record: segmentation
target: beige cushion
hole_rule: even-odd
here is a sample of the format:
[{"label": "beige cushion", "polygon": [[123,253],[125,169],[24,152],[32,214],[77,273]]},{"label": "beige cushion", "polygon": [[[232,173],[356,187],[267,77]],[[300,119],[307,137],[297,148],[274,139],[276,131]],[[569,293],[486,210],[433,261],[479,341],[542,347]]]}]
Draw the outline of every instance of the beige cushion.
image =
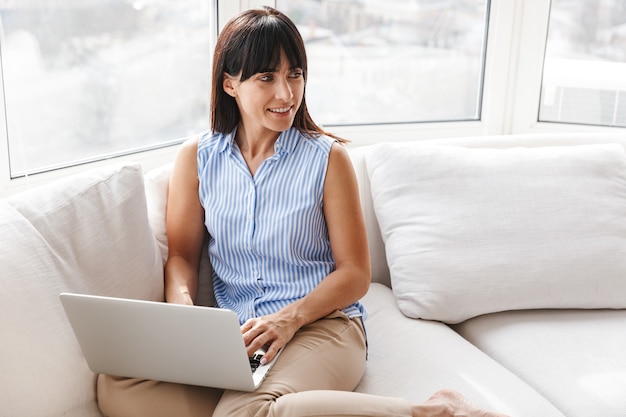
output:
[{"label": "beige cushion", "polygon": [[11,197],[0,204],[0,266],[0,304],[3,310],[0,318],[2,374],[2,400],[0,414],[10,416],[99,416],[95,399],[95,376],[88,369],[58,298],[62,291],[153,300],[161,300],[163,295],[162,261],[148,222],[142,173],[139,165],[115,165],[66,178],[50,185]]},{"label": "beige cushion", "polygon": [[482,314],[507,310],[545,308],[626,308],[626,160],[623,146],[613,144],[534,148],[474,149],[451,146],[425,146],[395,143],[373,146],[366,157],[375,210],[385,244],[393,289],[402,312],[409,316],[455,323]]}]

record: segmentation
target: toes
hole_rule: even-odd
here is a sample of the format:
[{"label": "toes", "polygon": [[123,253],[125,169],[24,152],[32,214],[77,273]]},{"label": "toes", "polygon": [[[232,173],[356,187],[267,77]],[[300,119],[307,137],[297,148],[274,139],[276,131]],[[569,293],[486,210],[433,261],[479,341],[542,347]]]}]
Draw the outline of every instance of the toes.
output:
[{"label": "toes", "polygon": [[432,404],[437,404],[444,409],[448,410],[440,415],[477,417],[507,417],[501,414],[488,412],[480,409],[474,405],[466,398],[456,391],[449,389],[442,389],[431,396],[428,402]]},{"label": "toes", "polygon": [[462,403],[466,404],[468,403],[467,399],[457,392],[453,390],[449,389],[441,389],[431,396],[431,399],[435,399],[446,400],[450,401],[454,403]]}]

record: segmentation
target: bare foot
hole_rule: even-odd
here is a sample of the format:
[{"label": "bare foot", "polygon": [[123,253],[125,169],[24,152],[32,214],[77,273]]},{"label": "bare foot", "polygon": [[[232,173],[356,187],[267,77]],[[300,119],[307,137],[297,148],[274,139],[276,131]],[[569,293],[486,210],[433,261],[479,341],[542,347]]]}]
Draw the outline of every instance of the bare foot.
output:
[{"label": "bare foot", "polygon": [[460,394],[451,390],[442,390],[437,392],[425,403],[414,407],[413,410],[413,417],[507,417],[501,414],[489,412],[478,408],[472,404],[464,397]]}]

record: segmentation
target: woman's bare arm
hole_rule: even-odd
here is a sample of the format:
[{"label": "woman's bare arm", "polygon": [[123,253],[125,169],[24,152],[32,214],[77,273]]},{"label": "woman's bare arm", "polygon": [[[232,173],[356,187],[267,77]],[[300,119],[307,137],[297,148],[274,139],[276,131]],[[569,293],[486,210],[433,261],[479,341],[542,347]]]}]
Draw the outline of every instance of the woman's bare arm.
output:
[{"label": "woman's bare arm", "polygon": [[198,194],[197,153],[197,138],[187,141],[183,144],[175,160],[170,179],[166,215],[166,227],[169,251],[165,269],[165,297],[167,302],[182,304],[193,304],[197,293],[198,283],[198,267],[205,233],[203,208],[200,203]]}]

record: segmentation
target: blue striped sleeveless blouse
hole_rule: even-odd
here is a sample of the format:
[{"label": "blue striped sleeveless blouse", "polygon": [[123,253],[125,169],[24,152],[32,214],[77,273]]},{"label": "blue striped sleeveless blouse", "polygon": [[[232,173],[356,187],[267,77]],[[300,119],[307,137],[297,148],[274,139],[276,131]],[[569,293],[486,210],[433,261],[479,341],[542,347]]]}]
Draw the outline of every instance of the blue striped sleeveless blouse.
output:
[{"label": "blue striped sleeveless blouse", "polygon": [[[219,307],[234,310],[243,324],[247,319],[272,313],[306,295],[322,281],[335,267],[323,211],[323,189],[330,149],[334,141],[328,137],[308,138],[293,128],[281,133],[274,146],[275,154],[264,161],[252,176],[234,140],[235,132],[228,134],[212,134],[207,132],[200,137],[198,147],[199,196],[205,211],[205,224],[210,235],[209,254],[214,271],[213,280],[215,295]],[[358,317],[364,314],[363,306],[358,302],[343,310],[350,317]]]}]

